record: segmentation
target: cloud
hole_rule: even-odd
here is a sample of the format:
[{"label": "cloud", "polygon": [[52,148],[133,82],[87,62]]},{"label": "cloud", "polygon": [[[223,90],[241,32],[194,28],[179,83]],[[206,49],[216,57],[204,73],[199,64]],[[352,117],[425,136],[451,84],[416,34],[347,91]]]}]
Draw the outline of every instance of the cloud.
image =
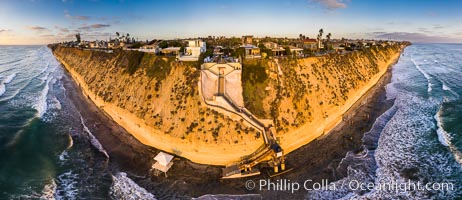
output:
[{"label": "cloud", "polygon": [[47,34],[45,35],[41,35],[41,37],[49,38],[50,37],[55,37],[55,35],[51,34]]},{"label": "cloud", "polygon": [[446,43],[455,42],[460,41],[460,39],[442,36],[426,35],[428,34],[409,32],[387,32],[389,33],[379,34],[374,34],[374,37],[378,39],[385,39],[400,40],[404,40],[413,42],[424,43],[439,43],[437,42]]},{"label": "cloud", "polygon": [[88,20],[91,18],[88,16],[82,16],[84,15],[78,16],[73,16],[67,11],[69,10],[64,10],[65,17],[69,19],[77,20],[81,20],[86,21],[84,20]]},{"label": "cloud", "polygon": [[33,31],[40,32],[49,31],[49,29],[45,27],[37,26],[26,26],[26,28]]},{"label": "cloud", "polygon": [[93,24],[91,25],[85,25],[78,28],[82,30],[98,29],[109,27],[111,26],[108,24]]},{"label": "cloud", "polygon": [[10,29],[0,29],[0,33],[4,33],[9,32],[12,30]]},{"label": "cloud", "polygon": [[342,0],[309,0],[310,3],[317,3],[321,5],[327,9],[332,10],[334,10],[340,8],[346,8],[347,6],[346,1]]},{"label": "cloud", "polygon": [[67,28],[61,27],[57,25],[55,25],[54,28],[61,32],[67,32],[65,33],[69,32],[69,29]]},{"label": "cloud", "polygon": [[434,29],[443,29],[445,27],[441,25],[436,25],[435,24]]},{"label": "cloud", "polygon": [[418,30],[421,32],[429,33],[433,33],[433,31],[431,31],[426,28],[419,28]]}]

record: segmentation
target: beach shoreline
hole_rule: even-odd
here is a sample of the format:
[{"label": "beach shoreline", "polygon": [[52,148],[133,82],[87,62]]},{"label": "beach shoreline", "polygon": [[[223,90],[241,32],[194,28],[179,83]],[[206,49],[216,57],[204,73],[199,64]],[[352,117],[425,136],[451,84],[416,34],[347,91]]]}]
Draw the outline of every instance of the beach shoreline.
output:
[{"label": "beach shoreline", "polygon": [[[174,165],[168,174],[168,178],[151,176],[148,173],[152,162],[151,158],[160,150],[142,144],[116,123],[82,93],[81,89],[66,69],[65,87],[69,97],[80,112],[85,122],[110,155],[110,166],[113,173],[121,171],[125,172],[141,186],[160,198],[181,197],[187,198],[200,196],[206,194],[248,194],[259,193],[265,196],[272,196],[274,192],[262,191],[250,191],[245,189],[245,179],[221,180],[221,167],[194,163],[184,158],[176,158]],[[355,151],[360,147],[363,134],[369,130],[376,118],[390,106],[390,102],[386,103],[384,86],[391,81],[391,69],[397,59],[388,68],[376,84],[364,94],[354,107],[348,110],[351,122],[347,123],[343,122],[338,124],[328,133],[293,151],[287,155],[288,167],[293,167],[292,171],[279,177],[297,181],[307,178],[314,180],[328,179],[334,181],[340,177],[333,177],[332,167],[342,159],[348,151]],[[266,178],[265,174],[251,178],[253,179]],[[364,116],[369,116],[365,123]],[[320,158],[321,153],[328,153]]]}]

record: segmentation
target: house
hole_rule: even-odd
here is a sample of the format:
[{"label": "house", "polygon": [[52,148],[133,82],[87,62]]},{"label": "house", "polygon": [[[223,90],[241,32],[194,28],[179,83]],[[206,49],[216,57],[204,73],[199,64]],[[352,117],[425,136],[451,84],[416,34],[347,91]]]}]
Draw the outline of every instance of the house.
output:
[{"label": "house", "polygon": [[260,50],[261,49],[253,45],[244,45],[240,47],[243,48],[244,48],[245,52],[245,57],[248,58],[261,58]]},{"label": "house", "polygon": [[296,47],[292,46],[290,46],[288,47],[292,55],[294,55],[299,57],[303,56],[303,49],[301,48]]},{"label": "house", "polygon": [[302,42],[300,47],[306,49],[312,50],[316,50],[318,46],[317,47],[318,43],[316,39],[308,39],[310,38],[302,40]]},{"label": "house", "polygon": [[108,42],[107,47],[111,49],[117,48],[119,45],[119,41],[117,40],[110,40],[112,41]]},{"label": "house", "polygon": [[253,35],[244,35],[246,36],[242,36],[242,45],[252,45],[253,43]]},{"label": "house", "polygon": [[180,56],[179,59],[181,61],[198,61],[201,53],[205,53],[206,51],[206,44],[204,41],[200,40],[187,40],[188,46],[185,48],[184,55]]},{"label": "house", "polygon": [[154,53],[155,54],[159,53],[159,48],[158,44],[152,43],[154,44],[146,45],[145,45],[139,48],[139,51],[150,53]]},{"label": "house", "polygon": [[265,42],[263,45],[266,47],[264,48],[271,49],[278,48],[278,44],[273,42]]},{"label": "house", "polygon": [[271,50],[271,56],[282,56],[284,54],[285,50],[282,46],[274,42],[266,42],[262,45],[266,46],[264,47]]},{"label": "house", "polygon": [[167,47],[169,48],[165,48],[160,50],[162,54],[167,55],[174,56],[179,55],[179,54],[181,47]]},{"label": "house", "polygon": [[285,49],[281,46],[279,46],[279,47],[271,49],[272,53],[272,56],[283,56],[285,51]]},{"label": "house", "polygon": [[206,44],[204,41],[200,40],[188,40],[188,45],[185,49],[185,50],[184,54],[187,56],[197,57],[198,58],[200,54],[206,52]]},{"label": "house", "polygon": [[340,41],[338,42],[332,42],[331,44],[334,50],[338,52],[338,51],[342,51],[345,50],[346,45],[345,44],[344,42]]}]

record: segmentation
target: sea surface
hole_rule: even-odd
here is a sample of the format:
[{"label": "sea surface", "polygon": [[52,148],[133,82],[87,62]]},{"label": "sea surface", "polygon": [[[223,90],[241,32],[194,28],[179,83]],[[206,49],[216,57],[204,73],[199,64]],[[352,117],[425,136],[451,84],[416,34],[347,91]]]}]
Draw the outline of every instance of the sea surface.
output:
[{"label": "sea surface", "polygon": [[[412,198],[453,199],[462,198],[462,45],[444,44],[415,44],[406,48],[399,61],[392,69],[393,77],[391,83],[386,86],[387,98],[395,104],[377,119],[371,130],[364,135],[362,150],[348,153],[340,164],[347,167],[347,176],[334,183],[337,190],[320,190],[307,193],[307,198],[332,199],[372,199],[383,198],[387,199]],[[127,179],[123,174],[112,175],[108,167],[109,157],[99,142],[95,139],[85,121],[66,94],[66,90],[63,85],[63,79],[69,78],[46,46],[0,46],[0,199],[30,198],[53,199],[109,199],[113,185],[128,185],[114,182]],[[362,190],[352,190],[351,182],[379,185],[385,183],[411,183],[416,184],[441,183],[452,184],[451,190],[400,190],[377,188]],[[134,183],[129,180],[125,180],[129,185]]]},{"label": "sea surface", "polygon": [[[398,62],[392,69],[392,81],[386,87],[387,99],[394,100],[394,105],[376,120],[371,130],[363,136],[363,148],[356,152],[349,152],[342,161],[342,165],[348,166],[348,176],[332,184],[336,185],[337,191],[326,190],[310,192],[306,197],[321,199],[454,199],[462,199],[462,52],[462,44],[415,44],[406,48]],[[364,190],[357,187],[368,183],[373,186]]]},{"label": "sea surface", "polygon": [[104,151],[84,123],[81,115],[66,96],[66,91],[62,81],[66,76],[63,69],[46,46],[0,46],[0,199],[107,199],[109,190],[113,181],[108,166],[108,159]]}]

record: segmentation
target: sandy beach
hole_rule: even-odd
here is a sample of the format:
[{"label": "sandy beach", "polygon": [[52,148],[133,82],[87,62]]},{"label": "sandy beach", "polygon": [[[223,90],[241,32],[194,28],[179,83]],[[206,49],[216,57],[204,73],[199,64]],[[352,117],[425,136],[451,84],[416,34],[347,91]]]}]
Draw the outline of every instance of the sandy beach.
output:
[{"label": "sandy beach", "polygon": [[[278,193],[265,191],[249,191],[244,188],[246,179],[221,180],[221,167],[197,164],[183,158],[175,158],[175,163],[169,172],[167,178],[163,176],[156,177],[148,174],[153,157],[160,151],[142,144],[104,113],[89,99],[83,95],[81,90],[68,74],[64,79],[67,94],[81,113],[85,122],[104,147],[110,156],[110,166],[113,173],[121,171],[127,172],[128,176],[157,197],[161,199],[198,197],[207,194],[252,194],[259,193],[265,198],[302,198],[306,193],[301,191],[295,194]],[[354,151],[360,148],[362,135],[369,130],[376,118],[388,108],[393,103],[385,101],[384,85],[391,80],[390,66],[374,87],[367,91],[353,106],[348,112],[350,120],[339,123],[332,131],[293,151],[287,157],[287,166],[293,170],[279,177],[302,182],[307,179],[317,180],[326,179],[333,182],[342,176],[332,171],[348,151]],[[268,177],[263,172],[261,176],[248,178],[254,180]]]}]

